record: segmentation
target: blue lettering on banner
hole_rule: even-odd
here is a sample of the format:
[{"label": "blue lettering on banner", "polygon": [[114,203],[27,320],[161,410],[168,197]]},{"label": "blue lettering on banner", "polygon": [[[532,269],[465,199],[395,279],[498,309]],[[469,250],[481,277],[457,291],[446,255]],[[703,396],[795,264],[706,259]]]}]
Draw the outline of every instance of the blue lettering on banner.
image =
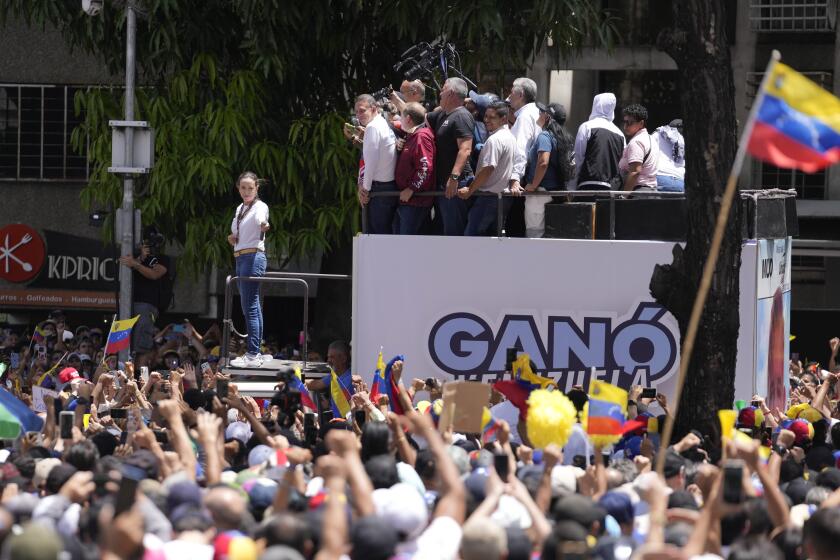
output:
[{"label": "blue lettering on banner", "polygon": [[530,356],[539,373],[556,380],[561,389],[576,384],[588,385],[594,367],[596,378],[627,388],[634,384],[647,386],[660,383],[669,375],[676,361],[678,349],[674,334],[660,321],[667,311],[661,306],[651,302],[641,302],[631,317],[613,327],[613,319],[609,317],[584,317],[582,329],[570,316],[549,316],[547,341],[543,340],[534,315],[505,315],[496,331],[483,319],[471,313],[461,312],[447,315],[436,322],[429,333],[428,344],[430,355],[437,366],[453,376],[474,378],[495,377],[504,372],[507,347],[516,347]]}]

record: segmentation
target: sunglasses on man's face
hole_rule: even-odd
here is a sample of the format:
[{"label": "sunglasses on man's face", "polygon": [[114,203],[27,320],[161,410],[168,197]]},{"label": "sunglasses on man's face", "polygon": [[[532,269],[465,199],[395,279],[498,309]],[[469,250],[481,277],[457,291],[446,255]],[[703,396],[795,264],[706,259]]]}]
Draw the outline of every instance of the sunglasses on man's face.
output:
[{"label": "sunglasses on man's face", "polygon": [[629,126],[637,123],[639,121],[637,121],[630,119],[623,119],[623,121],[622,121],[624,126]]}]

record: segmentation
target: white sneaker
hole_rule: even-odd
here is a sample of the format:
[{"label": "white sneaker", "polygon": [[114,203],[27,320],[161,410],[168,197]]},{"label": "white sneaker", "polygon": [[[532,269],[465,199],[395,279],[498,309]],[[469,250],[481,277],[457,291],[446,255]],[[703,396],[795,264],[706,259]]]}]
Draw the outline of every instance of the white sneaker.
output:
[{"label": "white sneaker", "polygon": [[236,368],[260,368],[263,364],[263,358],[260,354],[255,355],[247,354],[247,353],[242,356],[235,358],[230,362],[230,366]]},{"label": "white sneaker", "polygon": [[264,362],[266,362],[274,359],[274,356],[271,354],[260,354],[259,356],[261,357]]}]

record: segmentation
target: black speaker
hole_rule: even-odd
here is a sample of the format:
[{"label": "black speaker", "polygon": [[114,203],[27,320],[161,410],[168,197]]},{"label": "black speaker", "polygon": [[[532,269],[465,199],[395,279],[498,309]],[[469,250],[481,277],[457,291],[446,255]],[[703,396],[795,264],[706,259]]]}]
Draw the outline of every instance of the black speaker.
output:
[{"label": "black speaker", "polygon": [[595,221],[595,202],[573,202],[571,203],[550,203],[545,206],[545,238],[586,239],[594,239]]},{"label": "black speaker", "polygon": [[[684,199],[678,198],[631,198],[629,199],[617,199],[613,202],[614,206],[615,239],[632,240],[648,240],[681,241],[685,239],[687,224],[687,213]],[[598,200],[596,211],[596,239],[610,239],[610,200]]]}]

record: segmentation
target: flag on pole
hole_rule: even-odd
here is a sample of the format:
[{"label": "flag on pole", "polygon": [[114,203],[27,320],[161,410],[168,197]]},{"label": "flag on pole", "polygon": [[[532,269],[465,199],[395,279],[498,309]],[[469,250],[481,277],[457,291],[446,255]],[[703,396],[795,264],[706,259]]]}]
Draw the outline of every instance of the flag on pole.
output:
[{"label": "flag on pole", "polygon": [[41,325],[36,325],[35,329],[32,336],[32,342],[36,344],[41,344],[45,341],[46,337],[46,332],[42,329]]},{"label": "flag on pole", "polygon": [[764,86],[757,96],[758,106],[753,127],[750,133],[747,149],[752,156],[782,168],[793,168],[812,173],[840,160],[840,100],[814,82],[782,63],[776,62],[763,82]]},{"label": "flag on pole", "polygon": [[290,380],[289,384],[290,388],[300,393],[301,404],[313,411],[318,410],[311,395],[302,380],[302,373],[300,367],[296,367],[294,371],[294,375]]},{"label": "flag on pole", "polygon": [[594,379],[590,383],[590,388],[587,431],[589,435],[621,435],[624,427],[628,395],[625,390],[605,382]]},{"label": "flag on pole", "polygon": [[130,344],[130,336],[132,328],[139,319],[139,315],[129,319],[113,321],[109,333],[104,351],[104,355],[115,353],[128,348]]},{"label": "flag on pole", "polygon": [[499,421],[494,418],[488,408],[484,406],[482,417],[482,442],[486,443],[495,439],[497,431],[499,427]]},{"label": "flag on pole", "polygon": [[370,400],[376,405],[378,405],[378,397],[383,394],[386,394],[385,383],[385,371],[386,367],[383,358],[382,350],[380,350],[378,356],[377,362],[370,393]]},{"label": "flag on pole", "polygon": [[337,419],[345,419],[351,408],[350,399],[352,394],[351,387],[345,387],[342,383],[340,378],[331,368],[330,395],[330,402],[334,417]]}]

